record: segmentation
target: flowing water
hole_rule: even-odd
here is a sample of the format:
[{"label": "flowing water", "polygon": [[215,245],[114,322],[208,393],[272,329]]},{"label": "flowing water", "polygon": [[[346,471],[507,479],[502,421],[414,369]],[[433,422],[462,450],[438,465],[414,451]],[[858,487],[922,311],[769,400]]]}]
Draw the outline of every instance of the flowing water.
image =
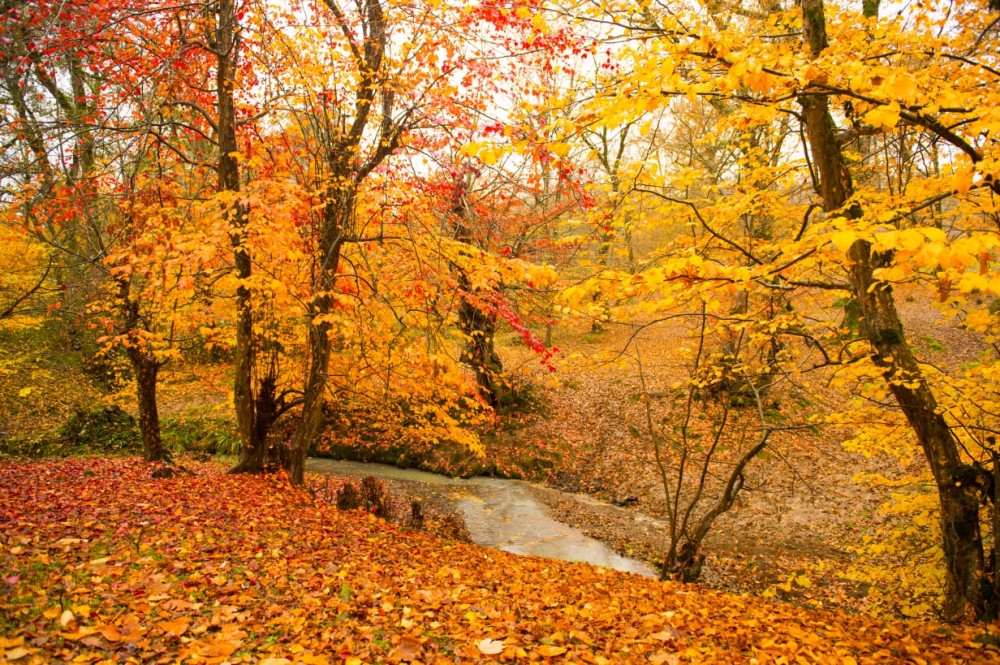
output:
[{"label": "flowing water", "polygon": [[653,568],[642,562],[619,555],[603,543],[587,536],[578,530],[551,518],[545,505],[536,499],[529,483],[523,481],[481,477],[458,479],[426,472],[383,465],[312,458],[307,461],[307,471],[338,476],[358,477],[373,476],[379,479],[429,486],[429,491],[445,490],[444,495],[463,518],[470,535],[477,544],[516,553],[587,563],[652,577],[657,576]]}]

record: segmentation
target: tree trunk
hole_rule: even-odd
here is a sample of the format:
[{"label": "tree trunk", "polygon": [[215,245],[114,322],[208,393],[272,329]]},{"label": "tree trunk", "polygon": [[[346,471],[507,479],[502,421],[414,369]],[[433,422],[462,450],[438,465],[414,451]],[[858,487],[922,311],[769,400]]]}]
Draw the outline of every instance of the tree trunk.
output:
[{"label": "tree trunk", "polygon": [[861,329],[875,350],[873,361],[880,367],[891,391],[915,434],[936,481],[941,507],[941,526],[946,568],[944,616],[949,620],[960,620],[971,607],[977,615],[986,610],[982,587],[984,557],[979,522],[979,471],[962,463],[956,439],[944,418],[938,411],[937,403],[906,340],[895,306],[891,286],[874,280],[873,269],[892,258],[873,253],[867,241],[857,241],[850,249],[852,285],[862,311]]},{"label": "tree trunk", "polygon": [[[305,460],[309,449],[323,427],[323,407],[328,379],[328,368],[332,349],[331,324],[326,318],[332,313],[336,281],[343,244],[359,240],[353,223],[357,195],[361,182],[380,164],[400,146],[400,139],[408,125],[394,121],[392,116],[394,95],[384,68],[384,59],[389,35],[381,0],[366,0],[355,5],[364,39],[363,46],[358,46],[350,35],[355,29],[345,21],[345,15],[336,1],[326,0],[326,5],[349,39],[357,75],[354,97],[355,114],[349,128],[335,137],[321,132],[319,138],[324,169],[325,199],[319,226],[316,260],[312,282],[316,292],[312,302],[309,335],[310,359],[304,394],[301,421],[293,436],[290,465],[292,483],[303,485]],[[366,159],[360,159],[366,129],[377,106],[374,102],[380,94],[382,99],[378,140]]]},{"label": "tree trunk", "polygon": [[[459,326],[466,337],[465,347],[459,359],[474,370],[481,395],[494,410],[499,406],[502,387],[499,378],[503,371],[502,361],[495,349],[495,338],[496,320],[494,315],[479,308],[465,295],[459,307]],[[471,285],[465,272],[459,268],[459,288],[466,293],[470,293]]]},{"label": "tree trunk", "polygon": [[[941,507],[941,528],[946,570],[944,617],[948,620],[961,620],[971,610],[980,616],[985,612],[987,599],[983,593],[983,549],[979,523],[979,473],[962,462],[956,440],[943,416],[937,412],[937,402],[905,337],[890,285],[875,280],[874,269],[891,261],[892,256],[873,253],[869,241],[857,240],[849,250],[851,284],[862,313],[862,331],[874,349],[873,361],[881,368],[887,384],[915,434],[936,481]],[[844,211],[853,193],[853,184],[838,142],[827,99],[824,95],[806,94],[800,96],[810,151],[819,176],[819,188],[826,212],[857,219],[863,213],[856,202]],[[814,58],[827,46],[823,0],[802,0],[803,34]],[[877,3],[869,2],[865,8],[866,13],[877,12]]]},{"label": "tree trunk", "polygon": [[157,380],[160,363],[149,353],[137,348],[129,348],[127,352],[136,378],[139,424],[143,446],[144,459],[151,462],[158,461],[170,462],[169,454],[162,443],[156,395]]},{"label": "tree trunk", "polygon": [[[239,461],[229,473],[261,473],[268,463],[268,433],[277,416],[274,388],[275,377],[269,375],[261,378],[256,397],[253,390],[257,353],[254,337],[254,322],[250,288],[247,284],[252,275],[252,261],[245,245],[248,212],[245,204],[237,199],[227,212],[234,255],[234,265],[238,283],[236,294],[235,348],[233,395],[237,426],[241,441]],[[219,191],[238,194],[241,188],[239,164],[236,158],[238,150],[234,94],[239,51],[238,20],[235,0],[219,0],[216,29],[216,54],[217,58],[216,87],[218,110],[217,118],[219,150],[218,171]],[[258,413],[260,409],[269,410],[271,415]]]},{"label": "tree trunk", "polygon": [[240,455],[237,464],[227,473],[260,473],[270,468],[279,468],[287,466],[287,460],[270,445],[269,437],[271,429],[283,410],[283,400],[280,405],[277,395],[276,377],[269,375],[261,379],[252,405],[253,427],[247,440],[241,442]]},{"label": "tree trunk", "polygon": [[343,240],[343,215],[349,215],[353,208],[353,197],[348,194],[334,198],[328,205],[321,242],[321,256],[325,259],[319,269],[320,274],[317,280],[318,293],[313,302],[312,321],[309,330],[310,363],[304,393],[301,420],[293,436],[290,458],[290,473],[292,483],[299,485],[304,484],[304,467],[309,448],[321,433],[325,421],[323,410],[332,346],[330,322],[321,317],[331,312],[335,301],[333,296]]},{"label": "tree trunk", "polygon": [[[304,467],[309,448],[321,433],[324,423],[323,406],[327,383],[327,374],[331,350],[331,341],[329,337],[330,323],[323,322],[311,325],[309,333],[310,361],[300,422],[293,437],[290,464],[291,481],[298,486],[304,484]],[[316,308],[318,313],[329,311],[329,303],[324,307],[320,302]],[[319,301],[332,301],[330,297],[322,297]]]},{"label": "tree trunk", "polygon": [[[496,315],[476,305],[472,298],[473,288],[466,271],[461,266],[453,265],[458,274],[458,285],[463,296],[458,310],[459,326],[466,337],[465,346],[459,359],[475,371],[480,394],[494,410],[499,406],[501,386],[499,378],[503,371],[502,361],[495,349]],[[455,185],[451,211],[455,221],[454,237],[457,241],[473,246],[474,239],[467,218],[467,210],[464,199],[466,184],[460,180]]]}]

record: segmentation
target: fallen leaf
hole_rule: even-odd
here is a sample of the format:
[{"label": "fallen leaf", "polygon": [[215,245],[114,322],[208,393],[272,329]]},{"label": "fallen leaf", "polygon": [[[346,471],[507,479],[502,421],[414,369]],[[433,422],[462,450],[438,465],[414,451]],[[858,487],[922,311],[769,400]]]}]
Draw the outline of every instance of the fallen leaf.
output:
[{"label": "fallen leaf", "polygon": [[477,646],[480,652],[486,655],[496,655],[502,653],[505,647],[503,639],[499,640],[494,640],[490,638],[485,638],[478,643]]},{"label": "fallen leaf", "polygon": [[116,628],[112,626],[106,626],[99,629],[100,634],[107,640],[110,642],[116,642],[121,641],[122,637],[120,632]]},{"label": "fallen leaf", "polygon": [[404,662],[411,662],[418,659],[423,650],[422,644],[417,640],[409,636],[404,636],[397,647],[396,654],[399,659]]},{"label": "fallen leaf", "polygon": [[537,649],[537,652],[544,657],[555,657],[564,654],[567,650],[565,647],[552,645],[543,645]]},{"label": "fallen leaf", "polygon": [[171,621],[162,621],[157,623],[157,626],[163,630],[166,633],[175,637],[179,637],[185,633],[190,626],[189,619],[182,617]]}]

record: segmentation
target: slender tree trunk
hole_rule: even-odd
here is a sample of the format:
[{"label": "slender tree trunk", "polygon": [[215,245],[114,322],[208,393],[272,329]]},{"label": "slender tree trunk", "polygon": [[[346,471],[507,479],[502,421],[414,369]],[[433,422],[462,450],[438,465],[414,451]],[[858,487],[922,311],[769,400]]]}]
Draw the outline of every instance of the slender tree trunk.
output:
[{"label": "slender tree trunk", "polygon": [[141,339],[137,339],[137,334],[142,328],[142,316],[138,302],[131,298],[131,283],[127,277],[116,278],[119,299],[121,304],[122,330],[128,341],[125,350],[136,378],[137,392],[137,403],[144,458],[148,461],[159,461],[170,462],[170,455],[162,444],[156,396],[158,372],[162,364]]},{"label": "slender tree trunk", "polygon": [[[234,361],[233,397],[238,430],[241,443],[239,460],[229,473],[258,473],[264,470],[267,460],[267,435],[273,420],[259,419],[257,406],[262,394],[255,398],[253,387],[256,350],[254,343],[254,325],[251,292],[248,282],[252,275],[252,261],[245,245],[248,216],[246,206],[236,198],[227,212],[234,255],[234,265],[238,283],[236,291],[236,319],[235,323],[236,345]],[[216,53],[217,59],[216,82],[219,154],[218,167],[219,191],[238,195],[241,188],[239,163],[235,157],[238,151],[234,93],[239,51],[238,26],[235,0],[219,0],[216,29]]]},{"label": "slender tree trunk", "polygon": [[332,350],[331,325],[323,316],[331,313],[334,302],[333,296],[343,240],[343,217],[353,208],[353,197],[345,194],[334,198],[328,205],[328,214],[324,222],[321,255],[324,259],[317,282],[319,292],[313,302],[312,321],[309,330],[309,366],[304,393],[301,420],[293,436],[290,463],[291,482],[301,486],[304,482],[304,468],[309,449],[320,434],[325,422],[323,407],[326,392],[329,364]]},{"label": "slender tree trunk", "polygon": [[[944,418],[938,411],[938,404],[905,337],[890,285],[875,280],[874,270],[892,260],[891,255],[874,253],[869,242],[858,239],[849,250],[851,284],[862,313],[862,330],[874,349],[873,361],[881,368],[887,384],[915,434],[936,481],[940,501],[942,538],[946,570],[944,617],[949,620],[961,620],[971,610],[980,615],[986,610],[983,589],[983,547],[979,524],[979,477],[975,469],[962,463],[956,439]],[[811,155],[819,176],[820,194],[827,212],[858,218],[863,213],[857,203],[844,210],[853,194],[853,184],[837,139],[826,96],[806,94],[800,97]],[[803,34],[814,57],[827,47],[823,1],[819,0],[802,0]],[[877,13],[877,3],[867,2],[864,11]]]},{"label": "slender tree trunk", "polygon": [[[467,338],[460,360],[471,367],[475,373],[481,395],[494,410],[499,406],[502,387],[500,377],[503,371],[502,361],[495,348],[496,317],[492,314],[477,307],[466,295],[459,306],[459,327]],[[470,293],[471,285],[465,272],[459,268],[459,288],[466,293]]]},{"label": "slender tree trunk", "polygon": [[[292,483],[303,485],[305,460],[310,447],[320,433],[324,423],[323,407],[328,380],[328,369],[332,350],[331,325],[327,318],[333,310],[336,278],[344,242],[357,242],[356,229],[353,225],[356,199],[361,182],[380,164],[400,146],[400,140],[407,125],[393,121],[393,95],[383,64],[389,35],[381,0],[365,0],[355,5],[365,41],[359,46],[350,35],[355,28],[345,22],[345,15],[335,0],[324,0],[326,5],[351,42],[351,51],[358,76],[354,96],[356,112],[349,128],[335,137],[328,134],[321,144],[322,161],[325,168],[325,203],[319,224],[315,271],[312,280],[315,292],[312,304],[309,338],[310,356],[300,423],[293,436],[290,465]],[[381,96],[381,119],[377,130],[379,137],[367,158],[361,159],[363,140],[378,96]]]},{"label": "slender tree trunk", "polygon": [[302,485],[304,481],[304,468],[309,449],[322,431],[325,421],[323,410],[327,381],[327,375],[331,350],[331,341],[329,337],[330,325],[326,322],[312,325],[309,332],[310,362],[300,423],[293,438],[290,465],[291,480],[294,484]]}]

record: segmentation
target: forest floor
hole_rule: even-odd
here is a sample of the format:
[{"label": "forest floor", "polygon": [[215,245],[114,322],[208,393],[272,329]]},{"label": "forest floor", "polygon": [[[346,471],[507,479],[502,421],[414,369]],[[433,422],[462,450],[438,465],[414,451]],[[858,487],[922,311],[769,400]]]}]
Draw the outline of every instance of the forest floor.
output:
[{"label": "forest floor", "polygon": [[[773,405],[775,417],[790,428],[772,438],[767,452],[748,466],[746,486],[733,508],[717,520],[704,544],[707,558],[700,582],[713,588],[740,593],[765,594],[808,606],[895,613],[917,604],[913,598],[871,598],[869,584],[843,574],[857,563],[856,551],[869,539],[879,540],[894,518],[883,510],[890,491],[857,480],[867,474],[897,475],[903,472],[897,460],[884,455],[868,457],[845,450],[841,443],[853,433],[845,427],[814,428],[808,418],[845,408],[847,397],[828,388],[829,372],[816,372],[783,389]],[[505,348],[505,362],[547,388],[548,410],[544,417],[533,419],[511,434],[518,444],[531,449],[554,451],[545,479],[549,486],[599,499],[594,501],[541,491],[554,516],[613,546],[619,552],[657,564],[668,543],[668,508],[646,410],[647,398],[654,427],[677,413],[684,403],[671,400],[673,387],[690,375],[678,348],[690,342],[683,323],[647,327],[611,326],[596,334],[584,327],[558,330],[552,343],[560,348],[555,375],[539,367],[529,352],[512,345]],[[944,369],[975,361],[984,348],[973,333],[942,323],[936,307],[916,289],[901,289],[897,296],[906,332],[919,353]],[[698,516],[717,495],[720,484],[709,479],[706,499],[692,513]],[[676,488],[676,459],[667,456],[668,477]],[[630,498],[637,499],[626,509],[609,504]],[[709,476],[726,467],[715,465]],[[908,440],[905,428],[897,434]]]},{"label": "forest floor", "polygon": [[73,458],[59,461],[9,462],[0,465],[0,572],[0,659],[20,663],[84,662],[316,664],[502,662],[659,663],[699,662],[976,663],[998,658],[996,638],[982,629],[878,620],[832,611],[819,611],[592,567],[489,550],[396,526],[357,511],[341,511],[312,494],[289,486],[280,476],[229,476],[216,464],[187,463],[193,474],[153,479],[150,466],[135,458]]},{"label": "forest floor", "polygon": [[[547,371],[532,352],[507,337],[501,349],[507,367],[532,381],[546,403],[544,411],[513,422],[487,445],[491,464],[512,469],[568,494],[537,487],[538,497],[549,506],[554,516],[611,545],[621,553],[657,564],[667,543],[665,495],[648,426],[645,395],[655,418],[667,417],[678,408],[671,399],[674,384],[686,378],[689,371],[677,351],[687,340],[682,324],[664,324],[639,330],[615,325],[597,334],[584,325],[554,329],[556,373]],[[748,470],[746,488],[732,510],[718,519],[705,544],[707,559],[700,583],[717,590],[772,596],[807,607],[872,612],[871,590],[865,580],[844,575],[858,559],[854,549],[891,527],[892,516],[881,510],[889,491],[854,481],[858,473],[899,473],[895,459],[850,454],[841,445],[849,429],[790,429]],[[102,398],[83,381],[65,381],[66,376],[79,374],[79,368],[58,366],[59,357],[8,344],[4,351],[21,355],[0,367],[0,372],[19,363],[35,366],[29,374],[6,372],[0,391],[0,437],[45,429],[63,421],[79,404],[97,402]],[[167,419],[228,420],[228,379],[215,366],[169,367],[161,394],[161,411]],[[961,329],[939,325],[937,312],[925,298],[901,294],[899,301],[908,336],[925,355],[946,368],[975,360],[981,349],[974,336]],[[828,389],[819,375],[785,391],[775,411],[794,422],[844,404],[844,398]],[[437,533],[461,538],[461,526],[442,501],[434,529]],[[900,608],[883,598],[878,610],[892,614]],[[636,500],[624,509],[611,504],[631,497]],[[130,396],[123,393],[119,402],[128,408]]]}]

